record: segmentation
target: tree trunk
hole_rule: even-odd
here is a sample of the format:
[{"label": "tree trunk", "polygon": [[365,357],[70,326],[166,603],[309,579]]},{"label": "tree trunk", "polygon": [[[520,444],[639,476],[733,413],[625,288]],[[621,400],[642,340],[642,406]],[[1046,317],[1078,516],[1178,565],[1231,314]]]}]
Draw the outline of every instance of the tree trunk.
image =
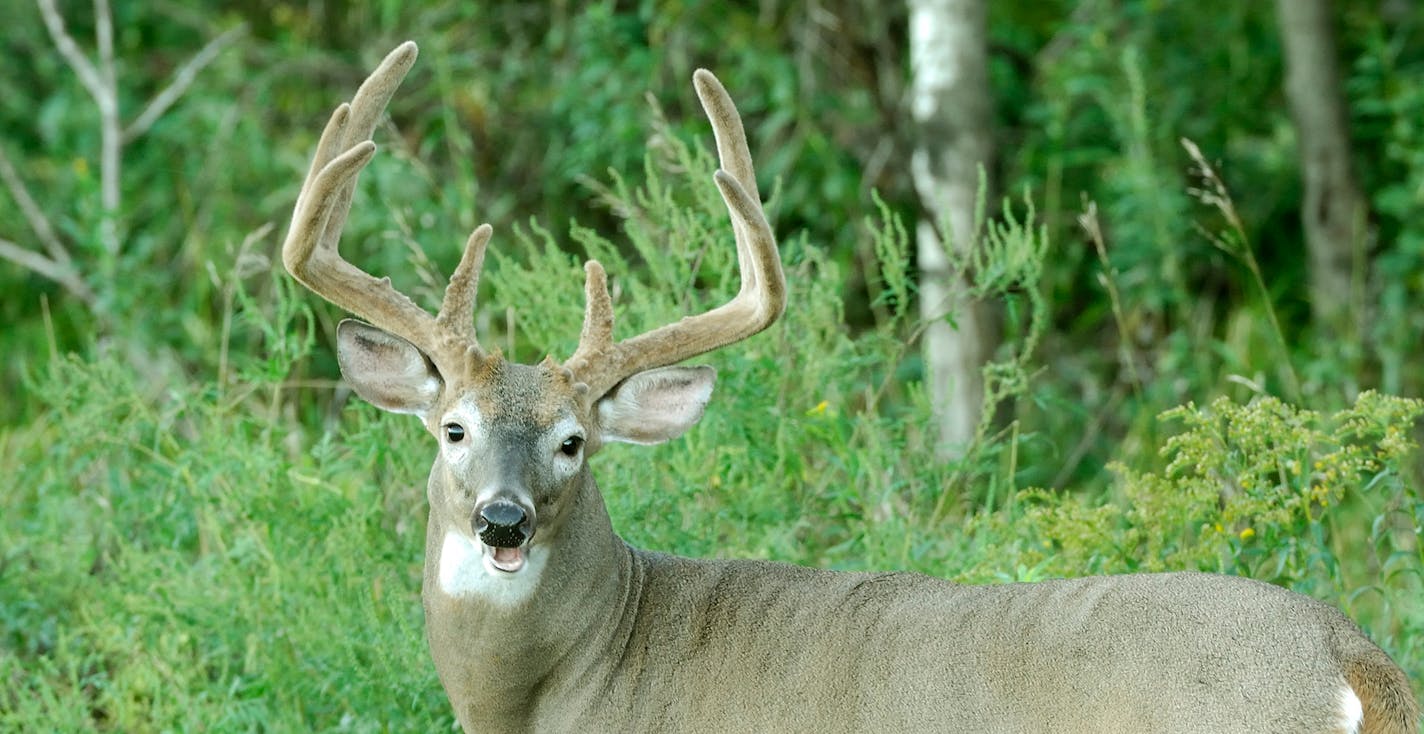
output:
[{"label": "tree trunk", "polygon": [[[1329,0],[1277,0],[1277,17],[1284,48],[1286,79],[1285,88],[1295,126],[1304,188],[1301,213],[1309,259],[1312,312],[1318,326],[1328,329],[1349,328],[1357,282],[1364,283],[1365,278],[1355,279],[1356,256],[1363,244],[1366,203],[1351,170],[1347,117],[1336,57]],[[1346,336],[1360,333],[1357,328],[1341,333]]]},{"label": "tree trunk", "polygon": [[938,425],[937,450],[945,457],[959,456],[973,438],[983,410],[983,366],[992,354],[996,340],[985,305],[969,297],[964,274],[954,270],[946,248],[962,252],[974,245],[975,213],[981,166],[987,167],[991,153],[991,108],[987,77],[986,7],[984,0],[910,0],[910,45],[912,84],[912,112],[917,141],[912,160],[912,175],[925,213],[917,227],[921,317],[926,321],[923,345],[928,390],[935,407]]}]

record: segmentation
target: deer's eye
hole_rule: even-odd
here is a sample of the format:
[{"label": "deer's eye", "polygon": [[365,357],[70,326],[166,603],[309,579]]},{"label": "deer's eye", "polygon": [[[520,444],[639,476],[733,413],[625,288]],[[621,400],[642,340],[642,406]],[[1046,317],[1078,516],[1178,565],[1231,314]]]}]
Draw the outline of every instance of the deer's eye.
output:
[{"label": "deer's eye", "polygon": [[562,442],[559,449],[562,454],[569,457],[573,457],[577,456],[584,443],[584,439],[579,436],[570,436]]},{"label": "deer's eye", "polygon": [[446,437],[449,442],[453,443],[457,443],[463,440],[465,436],[465,429],[460,425],[456,423],[447,423],[444,427]]}]

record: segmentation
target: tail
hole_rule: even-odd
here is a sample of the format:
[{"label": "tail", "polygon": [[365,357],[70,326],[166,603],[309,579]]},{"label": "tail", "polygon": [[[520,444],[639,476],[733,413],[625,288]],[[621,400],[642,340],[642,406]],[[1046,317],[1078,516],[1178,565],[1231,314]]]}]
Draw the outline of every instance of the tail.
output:
[{"label": "tail", "polygon": [[1342,671],[1348,684],[1360,700],[1363,711],[1363,721],[1358,734],[1415,734],[1419,733],[1420,710],[1406,675],[1384,652],[1361,637],[1362,645],[1353,645],[1341,657]]}]

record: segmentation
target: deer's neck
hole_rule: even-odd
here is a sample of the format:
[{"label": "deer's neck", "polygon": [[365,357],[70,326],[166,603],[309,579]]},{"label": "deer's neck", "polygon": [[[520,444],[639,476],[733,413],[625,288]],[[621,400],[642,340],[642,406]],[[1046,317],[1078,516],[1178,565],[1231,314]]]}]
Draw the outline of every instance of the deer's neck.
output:
[{"label": "deer's neck", "polygon": [[440,678],[465,730],[484,730],[494,724],[507,731],[520,731],[539,711],[541,697],[568,694],[554,691],[560,681],[579,680],[585,685],[608,674],[598,663],[627,636],[624,610],[630,598],[636,569],[631,549],[614,533],[599,490],[591,476],[579,488],[559,527],[537,536],[528,551],[527,578],[486,578],[479,576],[478,546],[461,546],[463,532],[432,512],[427,531],[426,566],[423,595],[428,639]]}]

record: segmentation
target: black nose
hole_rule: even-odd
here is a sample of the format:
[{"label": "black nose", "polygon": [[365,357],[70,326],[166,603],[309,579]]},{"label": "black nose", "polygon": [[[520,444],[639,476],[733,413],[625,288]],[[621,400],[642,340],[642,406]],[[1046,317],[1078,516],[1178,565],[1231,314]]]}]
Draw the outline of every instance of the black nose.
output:
[{"label": "black nose", "polygon": [[483,543],[492,547],[517,547],[523,544],[527,538],[526,526],[528,518],[523,509],[513,502],[505,501],[494,501],[480,508],[474,522],[474,528]]}]

